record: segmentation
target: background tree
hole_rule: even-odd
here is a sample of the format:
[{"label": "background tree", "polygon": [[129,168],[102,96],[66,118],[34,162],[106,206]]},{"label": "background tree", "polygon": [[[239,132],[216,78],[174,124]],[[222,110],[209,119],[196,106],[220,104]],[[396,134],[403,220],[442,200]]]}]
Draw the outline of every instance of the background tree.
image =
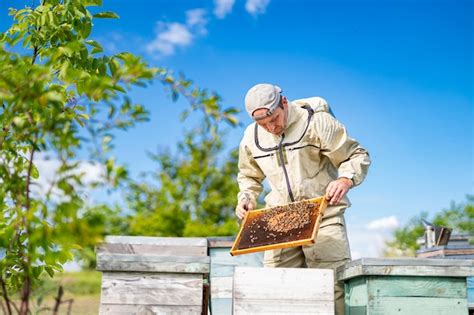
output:
[{"label": "background tree", "polygon": [[151,155],[152,159],[159,165],[155,172],[142,175],[142,181],[130,182],[127,191],[128,208],[132,211],[128,219],[129,224],[127,234],[137,235],[184,236],[209,236],[232,235],[237,231],[238,227],[234,214],[235,202],[238,189],[236,178],[238,155],[237,149],[230,152],[229,156],[220,161],[218,157],[224,157],[221,137],[216,129],[210,133],[205,128],[199,127],[188,133],[183,141],[178,144],[178,151],[175,155],[167,151]]},{"label": "background tree", "polygon": [[425,229],[422,223],[422,218],[437,225],[452,228],[454,233],[466,233],[471,235],[471,242],[474,241],[474,195],[466,195],[466,202],[458,203],[452,202],[449,208],[442,210],[431,218],[424,212],[411,218],[406,225],[394,231],[394,239],[386,243],[387,247],[385,253],[386,256],[415,256],[416,251],[420,246],[416,243],[417,239],[423,236]]},{"label": "background tree", "polygon": [[[0,35],[0,212],[0,285],[3,301],[1,305],[6,313],[28,314],[31,291],[44,271],[52,277],[72,255],[72,249],[95,243],[94,237],[103,233],[103,228],[94,230],[100,223],[100,215],[105,209],[86,205],[80,192],[89,188],[83,181],[79,166],[85,152],[90,151],[87,160],[102,166],[104,170],[104,179],[93,186],[117,187],[128,177],[126,168],[117,164],[110,153],[114,130],[125,130],[148,119],[148,113],[143,106],[133,103],[126,95],[133,86],[145,86],[156,77],[168,87],[174,99],[181,94],[192,101],[190,110],[202,110],[208,120],[225,120],[232,124],[237,123],[231,112],[222,110],[217,96],[200,89],[184,78],[175,79],[166,68],[150,68],[141,58],[129,53],[122,53],[110,56],[103,55],[101,44],[88,38],[91,33],[94,18],[117,18],[116,14],[109,12],[91,13],[87,7],[101,5],[101,0],[43,0],[39,5],[9,10],[15,21],[8,30]],[[35,165],[35,156],[46,153],[59,163],[55,178],[45,190],[34,191],[41,175]],[[20,290],[21,305],[17,307],[8,296],[8,292]]]}]

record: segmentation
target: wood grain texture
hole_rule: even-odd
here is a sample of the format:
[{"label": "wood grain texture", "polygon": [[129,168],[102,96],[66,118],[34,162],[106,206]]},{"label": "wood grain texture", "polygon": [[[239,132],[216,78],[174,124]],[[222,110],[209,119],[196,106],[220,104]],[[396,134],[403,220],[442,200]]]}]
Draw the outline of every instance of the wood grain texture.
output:
[{"label": "wood grain texture", "polygon": [[235,237],[233,236],[229,236],[227,237],[209,237],[207,238],[208,242],[208,248],[218,248],[225,247],[230,249],[235,240]]},{"label": "wood grain texture", "polygon": [[263,254],[262,252],[236,256],[231,256],[229,252],[230,247],[210,247],[209,250],[211,260],[210,265],[211,300],[210,307],[212,314],[225,315],[232,313],[233,280],[234,270],[236,266],[263,267]]},{"label": "wood grain texture", "polygon": [[368,292],[367,281],[366,277],[355,278],[350,280],[345,283],[345,302],[346,306],[354,307],[359,306],[366,306],[368,302]]},{"label": "wood grain texture", "polygon": [[468,303],[470,308],[474,309],[474,277],[468,277],[467,280],[467,297]]},{"label": "wood grain texture", "polygon": [[195,315],[200,315],[202,310],[201,311],[201,306],[171,306],[149,305],[134,305],[112,304],[107,304],[105,305],[101,305],[99,311],[99,315],[180,315],[184,314]]},{"label": "wood grain texture", "polygon": [[113,254],[97,253],[97,270],[104,271],[131,271],[154,272],[191,273],[209,273],[209,268],[210,258],[207,256],[171,256],[149,255],[121,254]]},{"label": "wood grain texture", "polygon": [[133,236],[112,236],[110,235],[105,237],[105,243],[114,244],[139,244],[156,245],[179,246],[192,246],[201,247],[199,246],[207,247],[207,238],[185,237],[155,237]]},{"label": "wood grain texture", "polygon": [[474,260],[463,260],[441,259],[429,259],[407,258],[362,258],[360,259],[354,260],[346,264],[345,267],[348,268],[354,266],[364,265],[371,266],[375,266],[379,265],[386,266],[465,266],[472,267],[474,264]]},{"label": "wood grain texture", "polygon": [[375,300],[369,301],[369,304],[367,308],[367,314],[380,315],[447,315],[445,314],[454,315],[465,315],[468,313],[467,304],[465,299],[445,298],[415,297],[400,298],[398,297],[382,297]]},{"label": "wood grain texture", "polygon": [[151,254],[155,255],[170,256],[207,256],[207,248],[203,246],[186,246],[164,245],[135,244],[112,244],[104,243],[97,246],[96,251],[97,253],[110,254],[126,254],[147,255]]},{"label": "wood grain texture", "polygon": [[467,295],[466,282],[464,278],[453,278],[445,277],[441,278],[437,277],[402,277],[398,276],[386,277],[380,277],[370,276],[368,280],[368,295],[377,298],[385,296],[392,297],[416,297],[451,298],[466,299]]},{"label": "wood grain texture", "polygon": [[310,301],[298,300],[297,301],[291,300],[280,300],[266,301],[258,299],[249,299],[242,303],[237,303],[234,300],[233,311],[233,315],[252,315],[257,314],[262,315],[266,314],[270,315],[277,314],[293,314],[291,315],[304,314],[329,315],[334,315],[334,303],[322,301],[316,304]]},{"label": "wood grain texture", "polygon": [[263,252],[254,253],[245,255],[231,256],[229,252],[229,248],[210,248],[210,277],[217,277],[221,276],[225,277],[229,276],[233,276],[235,266],[248,267],[263,267]]},{"label": "wood grain texture", "polygon": [[334,309],[334,286],[333,271],[328,269],[273,268],[263,268],[235,267],[233,290],[234,295],[233,299],[234,314],[268,314],[281,313],[302,314],[320,312],[319,314],[332,314]]},{"label": "wood grain texture", "polygon": [[474,275],[474,268],[472,260],[429,259],[378,259],[374,258],[368,259],[363,258],[349,263],[342,266],[337,269],[337,279],[340,281],[350,279],[354,277],[365,275],[383,275],[406,276],[430,276],[453,277],[465,277]]},{"label": "wood grain texture", "polygon": [[467,314],[467,306],[466,279],[462,277],[413,276],[379,276],[365,275],[350,279],[345,281],[345,311],[346,315],[375,314],[379,315],[386,314]]},{"label": "wood grain texture", "polygon": [[203,294],[203,276],[195,274],[162,274],[136,273],[104,272],[102,279],[101,304],[105,305],[107,304],[140,305],[197,306],[201,307]]},{"label": "wood grain texture", "polygon": [[210,278],[211,288],[211,298],[216,299],[220,299],[222,298],[227,299],[232,298],[233,294],[233,277],[212,277]]}]

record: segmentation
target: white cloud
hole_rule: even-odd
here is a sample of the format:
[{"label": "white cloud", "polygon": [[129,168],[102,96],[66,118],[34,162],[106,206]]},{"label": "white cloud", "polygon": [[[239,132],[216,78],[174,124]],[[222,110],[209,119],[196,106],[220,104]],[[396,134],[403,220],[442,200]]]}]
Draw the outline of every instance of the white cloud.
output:
[{"label": "white cloud", "polygon": [[362,221],[351,222],[351,218],[348,218],[347,231],[352,255],[352,259],[357,259],[363,257],[383,257],[386,247],[386,242],[393,239],[393,230],[399,226],[399,222],[396,216],[388,216],[379,219],[373,220],[367,223]]},{"label": "white cloud", "polygon": [[351,250],[352,259],[357,259],[363,257],[378,257],[382,256],[385,245],[385,241],[390,237],[389,233],[378,231],[370,231],[365,228],[356,227],[349,225],[347,226],[348,230],[348,234],[349,242]]},{"label": "white cloud", "polygon": [[186,24],[191,27],[196,25],[201,26],[205,26],[207,23],[206,14],[206,10],[197,8],[199,9],[195,9],[189,10],[185,12],[186,16]]},{"label": "white cloud", "polygon": [[388,216],[390,217],[386,217],[374,220],[368,223],[367,228],[370,230],[390,230],[395,229],[399,227],[399,223],[396,217],[394,216]]},{"label": "white cloud", "polygon": [[220,19],[222,19],[232,11],[233,6],[235,2],[235,0],[214,0],[215,5],[214,12],[215,16],[219,18]]},{"label": "white cloud", "polygon": [[151,42],[146,45],[146,49],[148,53],[157,57],[170,55],[174,54],[177,48],[179,47],[183,48],[191,45],[194,39],[198,35],[204,35],[208,33],[206,27],[208,20],[206,17],[206,11],[203,9],[193,9],[185,12],[186,14],[186,23],[170,22],[157,21],[156,37]]},{"label": "white cloud", "polygon": [[259,14],[264,14],[268,5],[270,1],[271,0],[247,0],[246,5],[245,3],[245,8],[247,12],[254,16],[258,15]]}]

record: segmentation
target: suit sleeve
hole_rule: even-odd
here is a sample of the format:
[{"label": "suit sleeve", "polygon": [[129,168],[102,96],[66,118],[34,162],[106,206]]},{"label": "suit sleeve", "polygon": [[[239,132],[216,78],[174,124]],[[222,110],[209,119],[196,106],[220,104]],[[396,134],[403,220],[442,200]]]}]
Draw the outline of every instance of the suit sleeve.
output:
[{"label": "suit sleeve", "polygon": [[263,179],[264,180],[265,176],[253,157],[248,147],[244,143],[244,139],[239,146],[239,160],[238,164],[239,168],[239,172],[237,177],[238,185],[239,185],[238,202],[243,201],[247,198],[256,204],[256,200],[263,189],[262,184]]},{"label": "suit sleeve", "polygon": [[317,113],[314,117],[317,131],[321,142],[321,153],[329,158],[331,162],[338,170],[338,177],[346,177],[352,179],[354,186],[359,185],[367,175],[368,169],[371,163],[369,155],[366,149],[361,146],[356,140],[349,137],[345,127],[328,113]]}]

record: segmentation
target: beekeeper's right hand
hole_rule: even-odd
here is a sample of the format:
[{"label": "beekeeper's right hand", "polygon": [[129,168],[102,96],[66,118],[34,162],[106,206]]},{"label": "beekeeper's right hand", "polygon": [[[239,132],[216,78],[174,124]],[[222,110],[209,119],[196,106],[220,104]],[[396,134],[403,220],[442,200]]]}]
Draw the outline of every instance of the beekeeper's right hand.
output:
[{"label": "beekeeper's right hand", "polygon": [[235,210],[236,215],[241,221],[246,215],[247,211],[254,210],[255,208],[255,203],[249,200],[245,200],[247,201],[240,201],[237,206]]}]

